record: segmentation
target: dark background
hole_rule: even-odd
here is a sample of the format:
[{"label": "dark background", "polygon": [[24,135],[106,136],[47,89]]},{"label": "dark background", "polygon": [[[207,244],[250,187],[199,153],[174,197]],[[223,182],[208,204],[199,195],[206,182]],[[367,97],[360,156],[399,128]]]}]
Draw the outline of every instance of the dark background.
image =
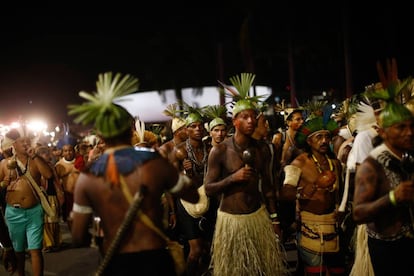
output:
[{"label": "dark background", "polygon": [[61,2],[56,6],[39,4],[35,7],[1,8],[0,25],[0,123],[7,123],[12,120],[23,119],[36,115],[46,119],[51,123],[71,122],[71,118],[67,116],[67,105],[80,102],[78,91],[94,91],[98,74],[109,71],[133,74],[140,79],[140,91],[217,85],[217,79],[227,82],[230,77],[243,72],[255,72],[257,85],[271,86],[276,96],[289,100],[290,78],[288,52],[292,50],[291,63],[294,67],[294,80],[298,101],[302,103],[322,91],[331,91],[336,99],[344,99],[347,93],[345,69],[347,64],[350,89],[354,94],[364,91],[364,86],[378,81],[375,63],[395,56],[398,64],[400,79],[413,74],[412,34],[413,20],[408,6],[399,5],[398,1],[362,7],[359,3],[336,1],[312,3],[291,0],[288,5],[279,1],[242,1],[171,2],[125,2],[119,1],[76,4],[72,2]]}]

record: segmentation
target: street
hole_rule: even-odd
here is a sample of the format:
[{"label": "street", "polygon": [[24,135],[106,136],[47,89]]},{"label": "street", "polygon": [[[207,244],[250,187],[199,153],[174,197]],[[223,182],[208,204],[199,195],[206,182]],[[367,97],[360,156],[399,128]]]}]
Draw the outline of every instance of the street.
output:
[{"label": "street", "polygon": [[[62,239],[64,245],[60,251],[44,253],[44,276],[80,276],[78,275],[87,276],[92,276],[98,267],[101,257],[97,248],[90,247],[90,248],[70,248],[71,240],[71,236],[66,223],[61,223]],[[290,272],[295,273],[296,251],[293,241],[287,245],[286,250],[287,255],[290,267]],[[29,255],[26,260],[26,276],[33,276]],[[0,270],[0,276],[4,276],[8,275],[5,270],[3,265],[1,263]]]},{"label": "street", "polygon": [[[64,246],[60,251],[44,253],[44,276],[69,276],[73,275],[92,276],[99,265],[100,257],[97,248],[70,248],[71,240],[71,236],[66,223],[61,223],[62,239]],[[27,257],[26,262],[26,276],[32,276],[30,257]],[[4,271],[4,266],[0,266],[0,275],[9,275]]]}]

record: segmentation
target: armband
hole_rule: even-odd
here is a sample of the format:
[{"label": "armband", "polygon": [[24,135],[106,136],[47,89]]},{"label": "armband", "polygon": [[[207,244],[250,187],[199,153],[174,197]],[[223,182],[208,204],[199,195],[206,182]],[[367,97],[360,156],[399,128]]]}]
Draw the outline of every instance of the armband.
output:
[{"label": "armband", "polygon": [[285,177],[283,184],[284,185],[288,184],[293,186],[296,187],[297,187],[302,170],[299,168],[295,166],[291,165],[287,165],[284,167]]},{"label": "armband", "polygon": [[93,209],[89,206],[83,206],[76,203],[74,203],[73,206],[72,211],[77,213],[84,214],[89,214],[93,213]]},{"label": "armband", "polygon": [[5,252],[9,252],[14,250],[13,247],[3,247],[3,251]]},{"label": "armband", "polygon": [[185,187],[191,185],[192,182],[190,178],[187,176],[183,174],[180,174],[178,179],[176,185],[169,190],[170,193],[176,193],[180,191]]},{"label": "armband", "polygon": [[392,190],[388,192],[390,193],[388,194],[390,202],[393,206],[397,206],[397,202],[395,196],[395,192],[396,191]]}]

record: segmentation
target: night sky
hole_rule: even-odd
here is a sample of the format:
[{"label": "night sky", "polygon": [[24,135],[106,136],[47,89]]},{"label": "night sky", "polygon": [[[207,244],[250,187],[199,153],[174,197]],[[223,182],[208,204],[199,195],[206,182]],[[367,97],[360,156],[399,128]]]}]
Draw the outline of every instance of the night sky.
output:
[{"label": "night sky", "polygon": [[384,6],[362,7],[356,4],[344,4],[340,1],[332,1],[327,5],[302,3],[288,7],[275,1],[209,1],[196,7],[189,5],[156,3],[143,8],[138,0],[133,6],[126,2],[116,1],[105,7],[102,3],[93,7],[71,6],[25,8],[3,9],[0,18],[0,92],[1,98],[0,123],[7,123],[12,120],[23,119],[36,115],[54,123],[71,122],[71,118],[67,116],[67,105],[80,102],[78,91],[93,91],[98,74],[108,71],[134,74],[140,81],[140,91],[217,85],[217,78],[228,82],[229,77],[247,71],[256,73],[256,84],[271,86],[277,95],[288,97],[289,74],[288,67],[288,42],[291,37],[298,101],[302,102],[323,90],[333,90],[336,98],[345,99],[345,45],[352,75],[352,92],[363,92],[364,86],[378,81],[375,63],[393,57],[397,60],[400,79],[413,74],[413,55],[411,51],[412,19],[408,9],[397,5],[395,1]]}]

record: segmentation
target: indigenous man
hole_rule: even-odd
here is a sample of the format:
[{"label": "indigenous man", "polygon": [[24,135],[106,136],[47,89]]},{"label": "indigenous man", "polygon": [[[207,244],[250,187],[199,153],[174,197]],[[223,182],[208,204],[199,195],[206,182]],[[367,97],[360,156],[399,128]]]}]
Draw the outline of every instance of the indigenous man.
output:
[{"label": "indigenous man", "polygon": [[[204,183],[207,196],[220,196],[221,200],[217,214],[217,218],[213,240],[211,265],[214,275],[283,275],[287,272],[286,261],[280,247],[278,236],[280,232],[278,217],[276,211],[275,185],[270,183],[268,161],[270,157],[268,146],[263,142],[257,141],[251,137],[256,128],[257,120],[257,111],[254,102],[246,97],[252,82],[252,75],[242,74],[243,83],[251,83],[247,87],[240,85],[240,82],[232,82],[239,92],[241,99],[237,101],[232,110],[233,114],[232,120],[235,131],[234,136],[226,138],[223,142],[212,148],[208,161],[208,168]],[[263,197],[259,189],[259,181],[262,185]],[[265,198],[266,202],[261,201]]]},{"label": "indigenous man", "polygon": [[[369,259],[373,265],[371,273],[364,271],[364,275],[373,275],[372,271],[376,276],[387,275],[413,275],[412,256],[406,252],[411,252],[414,246],[413,215],[414,184],[413,180],[414,159],[412,155],[414,148],[414,116],[405,106],[394,101],[395,95],[408,81],[400,82],[395,80],[389,86],[383,85],[386,89],[380,91],[387,94],[387,103],[379,116],[379,134],[384,142],[372,150],[356,171],[353,214],[355,222],[366,227],[358,230],[358,244],[355,261],[351,275],[361,275],[361,268],[368,267]],[[367,246],[367,250],[361,250]]]},{"label": "indigenous man", "polygon": [[[175,160],[172,162],[179,171],[184,171],[186,175],[192,179],[194,187],[198,188],[202,185],[209,151],[209,146],[203,140],[205,131],[201,114],[198,109],[192,109],[186,120],[186,129],[188,136],[186,141],[176,146],[174,150]],[[179,227],[179,231],[186,242],[188,241],[189,250],[187,258],[187,273],[190,275],[201,275],[208,269],[209,255],[209,248],[208,239],[206,239],[205,234],[199,226],[200,218],[192,216],[186,208],[185,202],[177,199],[177,220]]]},{"label": "indigenous man", "polygon": [[[185,119],[177,116],[174,111],[178,104],[172,104],[163,112],[166,114],[170,114],[173,118],[171,122],[171,130],[173,135],[172,139],[166,142],[159,147],[158,150],[161,155],[166,158],[172,163],[175,159],[175,153],[174,149],[176,145],[180,144],[185,141],[188,137],[185,125]],[[162,199],[165,199],[164,204],[168,209],[168,220],[169,234],[173,239],[177,239],[177,227],[176,200],[171,194],[167,192]]]},{"label": "indigenous man", "polygon": [[326,117],[316,116],[304,123],[296,135],[296,143],[304,146],[305,152],[296,157],[290,164],[284,167],[285,177],[280,196],[287,200],[296,201],[296,206],[298,223],[297,238],[299,257],[303,263],[306,275],[324,275],[329,272],[329,275],[345,275],[345,260],[343,252],[339,245],[339,233],[340,217],[337,213],[340,198],[339,194],[342,188],[341,165],[330,149],[331,139],[338,129],[337,123],[325,114]]},{"label": "indigenous man", "polygon": [[54,210],[56,215],[53,217],[51,217],[46,214],[45,215],[44,231],[43,250],[45,252],[49,252],[59,250],[62,242],[62,238],[60,226],[60,219],[61,207],[64,201],[64,194],[63,189],[57,177],[52,160],[52,156],[50,148],[47,146],[40,146],[36,148],[36,153],[48,163],[51,168],[53,172],[53,176],[48,179],[42,178],[42,184],[47,194],[48,200]]},{"label": "indigenous man", "polygon": [[75,167],[76,156],[74,148],[76,144],[76,140],[72,137],[68,135],[65,135],[60,142],[62,145],[62,157],[55,165],[56,174],[64,191],[64,203],[62,213],[63,220],[67,223],[70,231],[71,227],[71,222],[70,213],[72,209],[73,205],[73,196],[76,181],[79,176],[80,171]]},{"label": "indigenous man", "polygon": [[210,120],[208,124],[208,129],[210,142],[211,146],[217,145],[223,141],[227,136],[227,125],[225,121],[225,117],[227,110],[226,106],[220,105],[208,105],[203,110],[203,114]]},{"label": "indigenous man", "polygon": [[[44,160],[35,154],[35,150],[31,145],[31,140],[22,128],[10,130],[4,137],[12,142],[15,155],[9,159],[9,165],[7,171],[2,173],[0,181],[6,180],[7,185],[5,218],[8,226],[10,235],[17,258],[17,271],[18,275],[25,275],[25,255],[27,249],[31,256],[32,270],[34,275],[43,275],[44,263],[42,252],[44,216],[44,212],[34,189],[31,185],[41,185],[41,177],[48,178],[53,176],[52,170]],[[35,181],[31,184],[29,181],[30,176]]]},{"label": "indigenous man", "polygon": [[[112,103],[114,97],[128,94],[138,90],[138,80],[128,75],[121,77],[118,73],[113,80],[111,72],[99,76],[98,87],[103,87],[100,92],[89,97],[94,99],[94,104],[88,107],[88,104],[73,106],[69,114],[79,114],[77,122],[87,123],[95,122],[95,127],[106,143],[107,149],[91,166],[89,171],[81,172],[75,188],[73,211],[73,219],[72,234],[74,244],[88,246],[89,242],[88,228],[94,211],[101,219],[104,233],[103,244],[103,253],[112,254],[109,262],[102,267],[104,275],[175,275],[173,260],[166,248],[166,240],[151,228],[147,222],[152,221],[155,226],[162,228],[162,215],[163,209],[160,203],[161,196],[166,190],[178,196],[182,195],[191,202],[197,201],[198,197],[196,191],[186,189],[191,186],[191,181],[185,176],[180,174],[166,159],[162,157],[153,149],[136,149],[131,144],[133,133],[133,118],[125,109]],[[124,217],[130,207],[129,196],[134,194],[143,197],[140,203],[139,215],[127,229],[126,235],[122,237],[117,237],[118,229],[123,226]],[[115,247],[110,243],[114,240],[119,241]],[[95,114],[101,114],[96,119]],[[117,251],[110,251],[114,247]],[[107,87],[103,84],[110,83]]]}]

